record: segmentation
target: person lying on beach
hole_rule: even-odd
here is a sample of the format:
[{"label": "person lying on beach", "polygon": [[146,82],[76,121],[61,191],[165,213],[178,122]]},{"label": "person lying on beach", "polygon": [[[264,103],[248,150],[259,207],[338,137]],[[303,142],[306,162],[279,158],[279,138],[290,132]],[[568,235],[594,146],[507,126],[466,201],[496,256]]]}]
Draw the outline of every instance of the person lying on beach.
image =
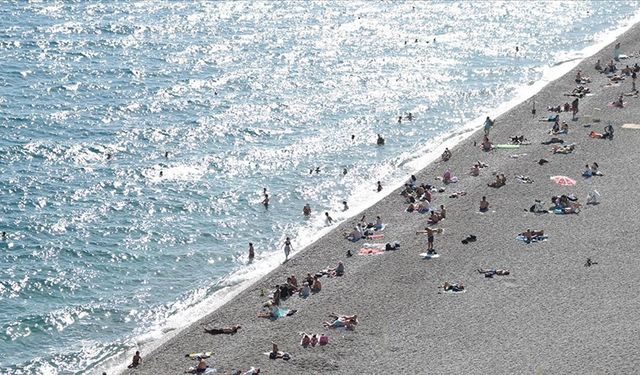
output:
[{"label": "person lying on beach", "polygon": [[486,269],[488,270],[482,269],[478,269],[478,272],[485,275],[485,277],[491,278],[495,275],[502,276],[509,275],[511,271],[504,269]]},{"label": "person lying on beach", "polygon": [[418,203],[410,204],[407,208],[407,212],[413,212],[415,211],[421,213],[426,213],[430,211],[431,210],[430,205],[428,201],[425,202],[427,203]]},{"label": "person lying on beach", "polygon": [[537,239],[544,237],[544,232],[543,230],[537,231],[533,231],[529,229],[527,229],[527,230],[519,235],[523,237],[525,241],[525,242],[530,243],[532,240]]},{"label": "person lying on beach", "polygon": [[442,155],[442,157],[441,155],[442,161],[448,161],[452,156],[452,155],[451,151],[447,148],[445,148],[445,150]]},{"label": "person lying on beach", "polygon": [[556,143],[563,144],[565,141],[559,138],[555,137],[554,137],[549,140],[542,142],[541,143],[541,144],[546,145],[554,144]]},{"label": "person lying on beach", "polygon": [[531,206],[528,211],[534,213],[548,213],[549,211],[545,208],[540,200],[536,199],[534,203],[535,204]]},{"label": "person lying on beach", "polygon": [[625,77],[615,74],[613,75],[608,77],[610,81],[609,85],[610,84],[614,84],[619,83],[625,80]]},{"label": "person lying on beach", "polygon": [[623,74],[627,76],[630,76],[633,72],[632,68],[629,67],[629,65],[625,65],[627,66],[621,70],[621,74]]},{"label": "person lying on beach", "polygon": [[463,284],[461,283],[453,283],[445,282],[442,287],[444,291],[461,292],[465,290],[465,288]]},{"label": "person lying on beach", "polygon": [[334,321],[329,322],[327,321],[323,322],[323,326],[329,328],[340,328],[344,327],[348,330],[354,330],[357,324],[358,323],[357,318],[347,318],[339,317],[332,320]]},{"label": "person lying on beach", "polygon": [[553,146],[553,148],[552,150],[554,154],[567,154],[572,153],[575,149],[575,144],[569,144],[571,145],[559,146]]},{"label": "person lying on beach", "polygon": [[204,332],[207,333],[214,335],[223,334],[235,334],[242,327],[239,325],[233,325],[235,326],[228,327],[204,329]]},{"label": "person lying on beach", "polygon": [[139,350],[138,352],[137,350],[134,356],[133,357],[132,362],[129,366],[128,364],[128,368],[135,368],[139,366],[142,361]]},{"label": "person lying on beach", "polygon": [[521,145],[529,144],[529,141],[522,135],[520,136],[515,136],[511,137],[510,142],[510,144]]}]

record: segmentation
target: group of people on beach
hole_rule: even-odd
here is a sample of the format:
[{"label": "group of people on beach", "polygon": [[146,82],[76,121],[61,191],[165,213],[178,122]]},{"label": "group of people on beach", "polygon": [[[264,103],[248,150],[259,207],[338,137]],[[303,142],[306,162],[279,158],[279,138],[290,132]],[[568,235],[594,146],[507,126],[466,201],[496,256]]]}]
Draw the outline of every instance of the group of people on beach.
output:
[{"label": "group of people on beach", "polygon": [[[301,284],[295,275],[287,277],[286,282],[275,286],[264,306],[266,310],[257,315],[273,319],[293,315],[297,310],[286,310],[283,315],[280,302],[296,295],[302,298],[306,298],[322,290],[321,277],[339,277],[345,275],[345,264],[339,261],[335,267],[325,269],[315,273],[308,273]],[[429,213],[428,226],[415,233],[427,235],[427,254],[437,254],[434,248],[434,235],[444,233],[443,228],[436,228],[437,224],[448,217],[445,205],[441,204],[439,210],[434,210],[434,194],[444,192],[444,188],[440,188],[424,183],[418,183],[416,176],[412,174],[400,193],[409,205],[406,209],[407,212]],[[353,231],[343,234],[346,239],[354,242],[371,235],[384,227],[381,216],[377,216],[374,222],[368,222],[364,214],[356,223]],[[581,207],[577,198],[571,194],[561,194],[551,198],[552,210],[558,213],[578,213]],[[352,331],[358,324],[358,315],[342,315],[331,313],[328,320],[322,323],[324,328],[344,328]],[[517,238],[527,244],[546,240],[547,236],[543,229],[527,229],[517,234]],[[330,338],[323,333],[317,334],[301,333],[301,345],[305,347],[326,344]],[[552,121],[554,125],[548,133],[553,136],[566,136],[569,132],[567,121],[560,123],[560,113],[541,121]],[[575,150],[575,144],[564,144],[564,139],[554,137],[542,144],[553,144],[553,154],[567,154]],[[597,61],[595,68],[601,73],[612,75],[611,78],[617,81],[615,62],[622,58],[617,44],[614,58],[604,67]],[[489,138],[490,133],[496,122],[487,116],[483,126],[484,132],[481,147],[483,151],[490,151],[494,148]],[[466,293],[466,286],[461,282],[452,282],[446,281],[438,287],[445,293]],[[572,94],[591,92],[584,85],[591,83],[592,79],[579,70],[574,81],[579,85]],[[571,104],[547,108],[554,112],[572,112],[572,119],[577,119],[579,101],[577,97]],[[487,278],[512,275],[509,269],[479,268],[477,272]],[[206,334],[235,334],[240,328],[239,324],[229,327],[205,329]],[[599,163],[585,164],[584,177],[601,176]],[[289,360],[290,354],[280,351],[277,344],[273,342],[269,358]],[[487,183],[487,187],[498,188],[505,186],[507,179],[503,173],[495,173],[495,181]],[[626,66],[621,75],[633,76],[633,91],[635,91],[635,73],[640,71],[640,66],[636,64],[632,67]],[[196,373],[205,372],[208,367],[203,357],[197,357],[199,364],[189,371]],[[488,166],[479,160],[471,168],[470,176],[478,176],[483,168]],[[490,206],[487,196],[482,196],[478,211],[484,213],[489,211]],[[536,200],[534,205],[528,210],[535,213],[548,211],[540,200]],[[594,138],[613,138],[613,126],[607,125],[603,136],[594,136],[593,132],[588,135]],[[290,238],[286,237],[284,244],[285,260],[288,260],[290,254],[293,249]],[[530,145],[522,135],[510,139],[513,145]],[[448,163],[454,155],[448,148],[442,154],[441,160]],[[139,366],[142,360],[139,352],[135,354],[130,369]],[[307,217],[311,215],[311,207],[307,203],[303,209],[303,215]],[[253,259],[255,255],[253,244],[249,243],[249,259]],[[598,263],[588,258],[585,267],[590,267]],[[261,370],[253,368],[243,374],[257,374]],[[443,183],[452,183],[451,174],[447,177],[443,176]],[[268,206],[268,195],[265,188],[263,205]],[[335,221],[325,212],[327,224],[331,224]],[[463,243],[476,241],[476,236],[469,236]],[[378,134],[377,145],[384,145],[384,139]],[[624,106],[622,94],[618,99],[619,108]],[[377,191],[382,191],[382,185],[378,180]],[[541,158],[539,164],[543,165],[548,161]],[[347,202],[343,202],[345,211],[348,208]],[[532,113],[535,115],[535,105]]]}]

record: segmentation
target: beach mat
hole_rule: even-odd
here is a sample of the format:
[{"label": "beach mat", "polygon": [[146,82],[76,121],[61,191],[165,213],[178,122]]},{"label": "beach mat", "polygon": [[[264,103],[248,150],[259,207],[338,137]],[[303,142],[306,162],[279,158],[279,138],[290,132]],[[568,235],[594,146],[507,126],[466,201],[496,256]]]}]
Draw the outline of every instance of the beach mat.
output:
[{"label": "beach mat", "polygon": [[626,129],[640,130],[640,124],[630,123],[626,123],[622,125],[621,128]]},{"label": "beach mat", "polygon": [[520,146],[521,145],[509,144],[498,144],[493,147],[496,149],[518,149]]}]

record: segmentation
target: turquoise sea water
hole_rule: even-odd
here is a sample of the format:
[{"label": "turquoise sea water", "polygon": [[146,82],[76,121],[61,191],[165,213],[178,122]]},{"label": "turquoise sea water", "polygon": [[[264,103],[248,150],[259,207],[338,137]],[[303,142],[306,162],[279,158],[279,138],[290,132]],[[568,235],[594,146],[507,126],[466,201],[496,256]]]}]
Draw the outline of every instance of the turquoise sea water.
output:
[{"label": "turquoise sea water", "polygon": [[[0,372],[8,374],[47,374],[91,372],[119,361],[119,356],[195,319],[222,298],[219,292],[264,273],[281,261],[283,236],[291,236],[297,249],[325,230],[323,212],[342,220],[377,198],[375,181],[391,184],[406,178],[416,157],[426,154],[451,133],[516,95],[519,88],[539,80],[548,67],[571,58],[638,14],[638,2],[244,2],[51,2],[5,2],[0,8],[0,228],[9,236],[0,242]],[[300,213],[305,202],[313,205],[314,217],[305,221]],[[247,264],[247,242],[255,243],[257,259]],[[272,197],[268,211],[260,204],[264,186]],[[388,138],[385,147],[375,147],[377,132]],[[397,124],[397,117],[411,112],[415,119]],[[342,200],[348,200],[352,210],[342,213]]]}]

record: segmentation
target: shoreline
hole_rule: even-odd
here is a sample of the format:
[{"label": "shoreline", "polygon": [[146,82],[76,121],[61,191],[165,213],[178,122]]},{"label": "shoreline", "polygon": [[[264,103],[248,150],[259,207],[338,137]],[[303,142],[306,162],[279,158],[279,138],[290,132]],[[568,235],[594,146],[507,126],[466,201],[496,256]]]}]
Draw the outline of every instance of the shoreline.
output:
[{"label": "shoreline", "polygon": [[[209,315],[190,325],[178,330],[172,334],[173,338],[182,341],[183,336],[188,335],[188,331],[193,331],[200,327],[203,321],[208,321],[208,319],[221,314],[218,314],[219,310],[238,310],[231,306],[236,301],[240,305],[238,295],[248,295],[252,287],[257,284],[268,285],[267,281],[277,279],[283,279],[284,275],[283,271],[288,268],[296,270],[302,267],[309,267],[317,264],[318,260],[310,259],[310,253],[314,250],[320,250],[317,248],[322,247],[323,243],[329,243],[336,242],[337,247],[343,248],[348,247],[349,244],[344,244],[334,238],[328,238],[337,232],[345,229],[349,226],[348,222],[352,220],[354,216],[359,215],[359,213],[355,213],[351,218],[346,220],[337,227],[333,227],[325,234],[320,238],[314,240],[314,242],[308,245],[297,252],[292,260],[284,266],[281,266],[276,269],[266,271],[267,273],[259,278],[247,281],[243,287],[235,293],[231,291],[229,299],[233,300],[234,302],[224,304],[216,308],[218,309],[209,313]],[[375,216],[376,212],[377,206],[382,206],[382,208],[390,207],[394,207],[394,215],[389,215],[394,223],[400,223],[408,220],[407,217],[399,218],[402,214],[395,213],[397,210],[398,198],[395,187],[390,194],[380,198],[380,199],[371,206],[363,209],[362,212],[366,212],[369,217]],[[478,126],[473,129],[464,130],[458,130],[457,133],[463,133],[456,136],[452,136],[446,141],[432,151],[433,154],[438,155],[440,150],[446,147],[453,148],[454,154],[454,159],[458,156],[465,143],[469,143],[470,137],[477,135]],[[420,167],[421,171],[416,175],[419,175],[419,182],[424,182],[433,183],[433,174],[431,170],[435,167],[439,167],[441,169],[443,164],[436,160],[428,162],[426,166]],[[500,127],[504,121],[503,117],[509,117],[509,112],[514,112],[517,108],[529,105],[530,99],[525,98],[521,101],[509,109],[506,109],[498,118],[498,127]],[[173,339],[165,340],[154,352],[144,353],[143,351],[143,357],[146,355],[150,357],[158,356],[158,352],[167,352],[172,346]],[[154,370],[148,370],[145,368],[155,368],[155,371],[159,371],[156,365],[163,361],[159,358],[145,361],[145,365],[135,371],[137,373],[141,371],[145,372],[150,371],[149,373]],[[339,253],[333,250],[330,258],[323,260],[325,267],[334,263],[336,260],[341,258]],[[262,328],[268,331],[272,327],[268,327],[270,322],[262,321],[253,321],[250,323],[263,326]],[[181,356],[175,356],[171,361],[181,362],[185,368],[191,363],[185,362],[183,358],[180,359]],[[284,372],[291,371],[295,372],[295,367],[289,370],[278,363],[278,372]],[[273,323],[287,330],[286,325],[290,321],[278,321]],[[415,216],[416,214],[408,218],[415,220],[425,221],[427,217],[419,216]],[[543,84],[542,90],[546,91],[547,87],[558,82],[554,81]],[[539,115],[544,115],[543,107],[547,104],[538,106]],[[441,196],[437,197],[435,203],[439,205],[443,201]],[[237,316],[244,316],[244,319],[253,314],[240,314],[236,311]],[[627,33],[633,32],[637,32],[638,27],[636,24],[631,31],[627,31]],[[459,175],[462,175],[465,169],[457,169]],[[331,288],[336,290],[326,293],[335,293],[341,289],[339,288]],[[294,320],[299,319],[299,313],[290,319]],[[347,275],[349,275],[350,265],[347,263]],[[324,284],[331,284],[333,280],[326,280]],[[231,369],[226,366],[223,366],[224,371],[228,371]],[[322,295],[317,295],[324,299],[326,297],[323,291]],[[267,363],[267,365],[261,367],[269,368],[268,364],[274,364],[275,362]],[[588,70],[588,75],[594,76],[591,70]],[[205,350],[203,349],[193,348],[192,351]],[[584,59],[581,59],[580,65],[585,64]],[[250,353],[246,355],[252,358],[254,353]],[[455,146],[450,145],[447,141],[451,141]],[[232,324],[233,322],[226,323],[222,322],[219,324]],[[368,259],[368,264],[375,260]],[[567,77],[565,74],[565,76],[557,79],[560,80]],[[388,257],[390,254],[386,254],[381,257]],[[383,218],[387,218],[387,214],[383,214]],[[259,306],[260,305],[255,305],[255,311]],[[407,250],[403,245],[403,252]],[[332,348],[328,346],[327,350],[331,350]],[[248,298],[251,300],[255,300],[255,295],[254,298]],[[252,364],[247,363],[247,368]],[[403,243],[406,241],[402,240],[399,242]],[[210,338],[204,337],[212,340],[216,338]],[[265,351],[269,349],[264,346]],[[466,180],[469,177],[462,177]],[[601,50],[598,54],[603,54]],[[498,131],[498,133],[503,133],[503,131]],[[425,176],[430,173],[430,177]],[[484,175],[482,179],[487,179]],[[376,260],[379,264],[381,260]],[[391,190],[389,186],[386,189]],[[345,311],[345,313],[350,313],[349,311]],[[215,361],[218,362],[221,358]],[[575,69],[575,65],[574,67],[570,69]],[[296,274],[300,277],[299,273]],[[414,250],[408,250],[414,252]],[[512,160],[507,160],[508,162]],[[354,245],[358,246],[359,244]]]}]

